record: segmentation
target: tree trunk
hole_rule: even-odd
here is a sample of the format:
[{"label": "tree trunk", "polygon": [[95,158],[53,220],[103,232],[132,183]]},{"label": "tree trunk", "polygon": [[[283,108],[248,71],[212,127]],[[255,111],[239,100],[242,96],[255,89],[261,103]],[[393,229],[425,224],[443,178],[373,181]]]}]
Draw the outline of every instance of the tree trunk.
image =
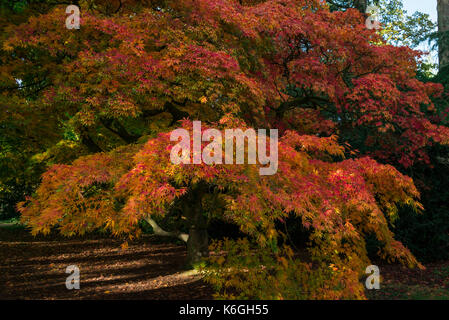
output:
[{"label": "tree trunk", "polygon": [[186,212],[187,217],[190,222],[189,231],[189,235],[187,243],[187,262],[189,266],[193,266],[201,262],[203,258],[208,257],[209,254],[208,245],[207,218],[203,215],[202,200],[204,192],[203,188],[199,187],[192,191],[192,195],[191,199],[187,205]]},{"label": "tree trunk", "polygon": [[193,267],[198,264],[209,255],[208,242],[208,230],[207,232],[208,222],[207,217],[205,217],[203,213],[202,200],[203,196],[207,189],[204,185],[200,185],[192,190],[188,197],[183,200],[184,208],[184,214],[189,224],[189,235],[176,231],[170,232],[163,229],[152,219],[150,215],[146,216],[145,220],[152,226],[154,234],[161,236],[175,237],[187,243],[187,267]]},{"label": "tree trunk", "polygon": [[209,253],[208,246],[208,235],[207,228],[203,227],[200,225],[192,225],[189,230],[189,237],[187,243],[187,262],[189,266],[193,266],[197,264],[203,260],[201,259],[208,257]]},{"label": "tree trunk", "polygon": [[440,34],[439,38],[439,69],[441,70],[445,67],[449,65],[449,22],[449,0],[437,0],[438,22],[438,30]]}]

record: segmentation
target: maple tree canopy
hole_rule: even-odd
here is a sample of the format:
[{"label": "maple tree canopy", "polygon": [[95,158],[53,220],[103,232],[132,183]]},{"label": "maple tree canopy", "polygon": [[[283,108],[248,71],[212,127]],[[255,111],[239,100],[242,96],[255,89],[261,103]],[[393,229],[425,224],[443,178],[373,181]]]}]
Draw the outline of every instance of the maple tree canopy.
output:
[{"label": "maple tree canopy", "polygon": [[[402,174],[391,165],[407,167],[414,163],[428,161],[425,147],[437,143],[447,144],[449,129],[440,125],[431,99],[442,94],[443,88],[438,84],[420,82],[415,78],[419,53],[408,48],[387,45],[375,31],[366,28],[364,15],[355,10],[332,13],[322,0],[269,0],[245,5],[229,0],[178,0],[155,2],[153,6],[131,6],[113,14],[103,14],[81,7],[81,29],[64,29],[66,15],[63,7],[56,7],[47,13],[31,17],[27,23],[9,28],[2,48],[9,56],[2,70],[2,81],[13,86],[33,73],[45,77],[45,85],[31,102],[14,96],[17,116],[29,109],[52,115],[47,122],[71,127],[88,154],[66,163],[53,165],[46,172],[35,194],[19,205],[23,220],[36,232],[48,233],[55,225],[67,236],[101,228],[109,230],[115,235],[139,236],[139,220],[147,220],[157,229],[154,218],[177,212],[189,222],[188,251],[193,260],[207,255],[206,218],[215,217],[239,226],[256,247],[243,243],[238,245],[265,257],[277,256],[272,263],[279,276],[273,297],[290,297],[278,287],[292,280],[290,270],[313,270],[311,266],[295,256],[287,247],[279,249],[282,235],[277,225],[292,215],[309,233],[309,254],[322,276],[334,279],[328,287],[311,287],[309,297],[365,297],[358,278],[369,264],[364,237],[374,235],[382,245],[381,256],[413,266],[421,266],[408,250],[394,238],[388,224],[397,218],[398,206],[409,206],[420,211],[419,196],[411,178]],[[170,161],[170,131],[180,126],[190,131],[192,123],[186,119],[203,121],[213,128],[275,128],[280,130],[278,173],[272,176],[258,176],[258,165],[173,165]],[[247,292],[227,270],[237,263],[231,254],[242,255],[226,242],[215,244],[215,252],[227,245],[228,259],[212,257],[222,278],[215,279],[221,290],[231,287]],[[245,274],[246,283],[274,281],[272,277],[256,277],[257,272]],[[264,294],[260,286],[253,285],[252,297]]]}]

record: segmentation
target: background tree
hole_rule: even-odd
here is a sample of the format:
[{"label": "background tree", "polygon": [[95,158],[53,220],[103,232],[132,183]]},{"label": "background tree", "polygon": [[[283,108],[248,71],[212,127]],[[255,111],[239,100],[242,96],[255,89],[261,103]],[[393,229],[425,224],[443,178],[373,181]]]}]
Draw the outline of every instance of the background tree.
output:
[{"label": "background tree", "polygon": [[438,49],[439,47],[439,64],[440,70],[447,66],[449,62],[449,55],[447,45],[448,42],[445,35],[449,30],[449,1],[445,0],[437,0],[438,22],[438,30],[442,38],[440,39]]},{"label": "background tree", "polygon": [[379,17],[383,27],[380,31],[387,43],[398,46],[403,45],[413,48],[417,47],[423,42],[427,40],[436,29],[436,24],[430,19],[429,15],[421,12],[415,12],[410,15],[405,11],[402,0],[379,0],[356,2],[358,1],[342,1],[334,0],[328,2],[331,10],[346,10],[350,8],[357,9],[363,13],[367,11],[367,5],[375,5],[378,9]]},{"label": "background tree", "polygon": [[[449,151],[447,146],[436,146],[428,146],[430,165],[416,164],[406,170],[401,170],[413,178],[422,196],[422,202],[426,210],[426,215],[416,215],[405,210],[402,215],[402,219],[397,223],[394,229],[396,235],[422,260],[429,261],[441,260],[448,258],[449,238],[449,217],[447,207],[447,200],[449,196],[444,190],[448,190],[446,175],[448,168],[447,160]],[[441,83],[445,88],[445,94],[433,98],[437,114],[427,116],[437,122],[447,126],[448,122],[447,116],[448,106],[447,94],[448,84],[447,78],[448,74],[446,68],[440,65],[439,72],[435,76],[435,68],[423,68],[417,77],[426,82],[431,81]],[[429,34],[423,33],[434,45],[431,49],[436,51],[444,47],[447,42],[444,32],[437,32]],[[444,21],[441,16],[443,3],[439,1],[438,6],[440,13],[439,22]]]}]

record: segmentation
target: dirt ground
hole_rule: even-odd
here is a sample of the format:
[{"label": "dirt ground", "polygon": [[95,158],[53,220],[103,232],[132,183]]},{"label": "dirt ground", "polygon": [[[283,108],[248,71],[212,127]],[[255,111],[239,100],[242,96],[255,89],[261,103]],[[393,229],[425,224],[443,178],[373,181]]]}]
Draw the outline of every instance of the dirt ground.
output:
[{"label": "dirt ground", "polygon": [[[122,241],[102,238],[98,236],[92,236],[81,239],[69,239],[58,236],[34,238],[23,229],[0,228],[0,299],[165,299],[211,299],[213,290],[196,275],[184,271],[185,246],[173,244],[151,236],[145,236],[135,242],[131,242],[125,251],[120,248]],[[68,290],[65,285],[66,278],[70,275],[64,272],[69,265],[76,265],[80,271],[80,289]]]}]

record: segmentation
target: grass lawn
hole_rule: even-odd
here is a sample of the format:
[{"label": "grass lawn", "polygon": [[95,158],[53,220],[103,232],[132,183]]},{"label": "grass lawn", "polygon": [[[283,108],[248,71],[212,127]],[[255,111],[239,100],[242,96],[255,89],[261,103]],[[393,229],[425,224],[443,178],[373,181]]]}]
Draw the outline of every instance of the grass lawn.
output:
[{"label": "grass lawn", "polygon": [[379,290],[367,290],[367,295],[369,299],[378,300],[449,300],[449,261],[444,262],[425,264],[426,270],[409,269],[396,265],[380,265],[381,283]]}]

